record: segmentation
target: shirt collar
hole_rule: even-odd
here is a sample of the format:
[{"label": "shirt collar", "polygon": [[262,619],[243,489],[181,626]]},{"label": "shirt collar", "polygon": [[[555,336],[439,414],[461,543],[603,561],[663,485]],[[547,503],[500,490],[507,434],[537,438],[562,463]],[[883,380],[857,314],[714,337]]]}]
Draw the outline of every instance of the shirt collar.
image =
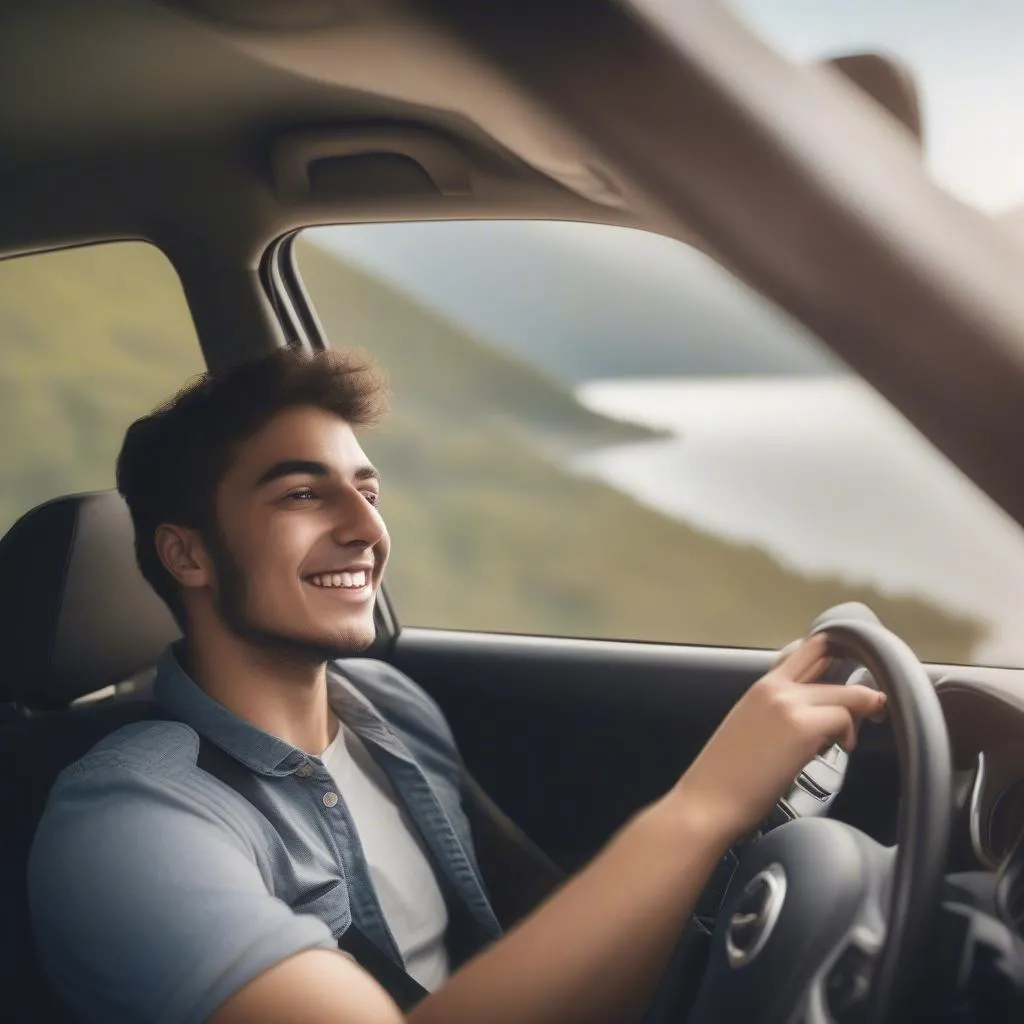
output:
[{"label": "shirt collar", "polygon": [[[157,705],[213,743],[254,772],[270,776],[288,776],[308,760],[310,755],[235,714],[204,692],[183,668],[179,657],[182,641],[168,647],[158,662],[154,684],[154,698]],[[404,760],[413,761],[410,752],[394,733],[370,701],[355,689],[335,663],[328,665],[328,701],[335,714],[364,741],[380,746]]]}]

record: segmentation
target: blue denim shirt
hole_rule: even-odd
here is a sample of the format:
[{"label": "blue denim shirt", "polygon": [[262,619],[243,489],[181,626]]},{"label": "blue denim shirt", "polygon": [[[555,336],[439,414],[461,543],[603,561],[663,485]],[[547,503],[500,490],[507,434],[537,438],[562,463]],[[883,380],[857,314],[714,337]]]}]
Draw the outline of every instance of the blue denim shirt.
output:
[{"label": "blue denim shirt", "polygon": [[[352,921],[400,964],[400,956],[376,895],[358,837],[344,799],[323,801],[333,784],[320,760],[249,724],[206,695],[183,671],[172,648],[160,659],[155,684],[155,701],[174,721],[144,721],[119,729],[62,772],[51,794],[29,858],[29,895],[33,926],[43,964],[60,994],[87,1021],[202,1021],[238,989],[276,963],[307,948],[333,948]],[[328,666],[329,701],[337,715],[360,737],[389,778],[430,851],[450,911],[449,937],[455,962],[501,934],[476,865],[468,823],[460,804],[460,759],[451,733],[437,705],[406,676],[385,664],[360,658]],[[251,769],[277,813],[278,832],[238,793],[196,766],[199,732]]]}]

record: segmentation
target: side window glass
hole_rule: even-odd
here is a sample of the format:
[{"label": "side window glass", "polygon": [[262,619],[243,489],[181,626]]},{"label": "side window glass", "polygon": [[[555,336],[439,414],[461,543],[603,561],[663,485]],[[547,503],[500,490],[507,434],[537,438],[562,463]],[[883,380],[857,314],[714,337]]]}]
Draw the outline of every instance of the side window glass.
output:
[{"label": "side window glass", "polygon": [[364,442],[385,476],[383,511],[395,541],[388,585],[402,625],[713,645],[775,647],[801,634],[819,611],[842,600],[865,600],[927,659],[1024,665],[1024,639],[1015,625],[1024,573],[1024,539],[1019,528],[816,339],[693,247],[641,231],[590,224],[506,221],[344,226],[307,231],[297,247],[300,272],[331,344],[366,348],[389,370],[394,414]]},{"label": "side window glass", "polygon": [[0,260],[0,430],[4,439],[0,464],[0,534],[33,506],[61,494],[113,487],[115,460],[128,425],[183,384],[186,378],[204,369],[197,338],[179,280],[168,260],[152,245],[125,241]]}]

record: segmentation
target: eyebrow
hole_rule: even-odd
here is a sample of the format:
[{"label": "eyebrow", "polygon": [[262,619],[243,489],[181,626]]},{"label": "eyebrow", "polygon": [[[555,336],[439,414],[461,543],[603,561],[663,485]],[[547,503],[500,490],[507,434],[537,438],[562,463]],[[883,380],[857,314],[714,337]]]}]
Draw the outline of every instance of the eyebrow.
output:
[{"label": "eyebrow", "polygon": [[[308,475],[318,477],[324,477],[329,475],[330,469],[325,463],[317,461],[292,459],[279,461],[273,465],[264,472],[256,482],[255,489],[259,489],[267,484],[283,477],[294,475]],[[357,481],[371,480],[380,480],[380,473],[371,465],[360,466],[353,475]]]}]

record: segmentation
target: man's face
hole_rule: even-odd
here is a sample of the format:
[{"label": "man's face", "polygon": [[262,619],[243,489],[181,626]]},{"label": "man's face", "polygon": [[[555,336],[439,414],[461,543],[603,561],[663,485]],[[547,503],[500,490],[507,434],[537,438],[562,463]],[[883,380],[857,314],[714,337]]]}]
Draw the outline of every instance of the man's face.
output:
[{"label": "man's face", "polygon": [[207,539],[216,574],[214,597],[221,619],[236,635],[276,652],[324,660],[363,649],[374,639],[373,607],[389,552],[390,541],[378,508],[380,482],[349,425],[327,411],[305,406],[283,410],[242,446],[216,494],[216,514],[219,536]]}]

